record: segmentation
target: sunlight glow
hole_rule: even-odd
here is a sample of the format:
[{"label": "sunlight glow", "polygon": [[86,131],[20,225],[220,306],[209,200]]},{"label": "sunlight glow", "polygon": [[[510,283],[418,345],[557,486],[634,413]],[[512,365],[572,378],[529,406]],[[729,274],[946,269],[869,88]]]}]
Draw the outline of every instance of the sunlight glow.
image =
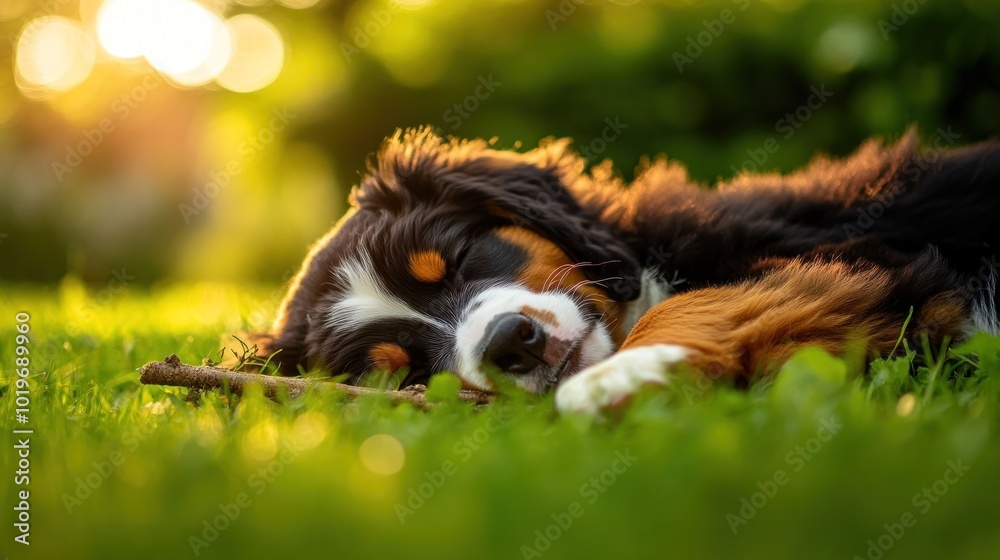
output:
[{"label": "sunlight glow", "polygon": [[223,24],[218,17],[201,5],[191,0],[159,0],[153,14],[157,24],[150,29],[146,40],[144,54],[151,65],[158,70],[171,76],[193,71],[206,62],[212,53],[217,31]]},{"label": "sunlight glow", "polygon": [[284,61],[284,44],[277,30],[265,20],[255,15],[243,14],[230,19],[226,22],[233,41],[233,53],[228,65],[222,70],[216,80],[222,86],[232,91],[243,93],[259,90],[273,82],[281,71]]},{"label": "sunlight glow", "polygon": [[170,74],[171,78],[182,85],[191,86],[201,85],[209,82],[216,78],[230,62],[233,52],[233,39],[228,27],[224,22],[217,18],[212,30],[212,41],[207,58],[194,69],[184,72],[177,72]]},{"label": "sunlight glow", "polygon": [[232,52],[232,40],[224,22],[213,12],[193,0],[108,0],[98,12],[97,31],[100,44],[111,55],[125,60],[143,57],[156,69],[185,85],[196,85],[205,83],[216,77],[228,63]]},{"label": "sunlight glow", "polygon": [[155,4],[155,0],[109,0],[100,7],[97,18],[97,32],[98,40],[104,50],[115,57],[123,59],[134,59],[144,55],[145,41],[153,25],[152,18]]},{"label": "sunlight glow", "polygon": [[[97,58],[97,45],[114,59],[129,62],[144,60],[154,69],[170,78],[177,85],[191,87],[207,84],[213,80],[226,89],[241,93],[257,91],[274,82],[284,67],[285,43],[276,28],[260,16],[245,13],[223,21],[224,5],[215,4],[211,7],[196,0],[89,0],[86,10],[81,6],[81,15],[87,25],[59,16],[39,17],[26,25],[18,40],[15,61],[17,84],[25,96],[42,98],[54,92],[69,90],[90,76]],[[315,5],[319,0],[281,0],[285,6],[300,9]]]},{"label": "sunlight glow", "polygon": [[315,5],[319,0],[278,0],[278,3],[286,7],[293,9],[303,9],[311,7]]},{"label": "sunlight glow", "polygon": [[80,24],[66,18],[55,16],[46,16],[31,21],[23,30],[18,40],[15,64],[18,86],[27,94],[34,90],[63,91],[70,89],[80,83],[91,73],[95,58],[95,46],[86,32]]}]

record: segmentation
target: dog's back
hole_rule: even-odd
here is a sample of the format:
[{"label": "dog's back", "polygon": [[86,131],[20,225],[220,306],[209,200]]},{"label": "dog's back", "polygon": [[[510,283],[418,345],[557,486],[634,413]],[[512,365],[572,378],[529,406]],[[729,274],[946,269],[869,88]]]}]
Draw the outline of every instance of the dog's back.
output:
[{"label": "dog's back", "polygon": [[986,142],[965,148],[947,149],[956,140],[950,132],[941,130],[928,150],[920,150],[914,131],[892,146],[871,140],[846,160],[821,158],[794,174],[743,175],[710,190],[691,184],[677,168],[660,162],[640,176],[623,197],[607,193],[587,199],[627,237],[644,260],[666,271],[677,270],[694,287],[739,280],[762,258],[801,256],[817,250],[840,252],[845,259],[855,255],[890,266],[899,254],[915,254],[933,247],[947,262],[950,269],[965,279],[982,276],[984,264],[995,262],[1000,240],[1000,142]]}]

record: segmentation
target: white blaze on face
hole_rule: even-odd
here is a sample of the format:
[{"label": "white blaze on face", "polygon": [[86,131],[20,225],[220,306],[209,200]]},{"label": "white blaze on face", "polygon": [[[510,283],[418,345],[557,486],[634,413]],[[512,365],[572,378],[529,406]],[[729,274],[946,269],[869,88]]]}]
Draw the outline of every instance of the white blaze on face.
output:
[{"label": "white blaze on face", "polygon": [[[348,334],[374,321],[400,319],[422,322],[440,329],[445,340],[441,341],[440,348],[445,349],[447,367],[467,384],[485,390],[491,389],[492,385],[483,370],[482,361],[487,326],[498,316],[505,313],[519,313],[530,307],[532,312],[553,319],[537,321],[549,341],[561,341],[580,350],[577,368],[586,368],[611,355],[614,346],[607,328],[600,322],[588,321],[570,295],[553,292],[540,294],[516,285],[492,287],[475,296],[464,310],[451,310],[453,317],[437,317],[418,311],[390,292],[375,273],[367,254],[359,259],[347,261],[337,267],[336,273],[344,291],[341,297],[329,307],[325,320],[326,326]],[[527,390],[536,390],[542,381],[534,375],[528,374],[515,379],[515,383]],[[546,361],[557,362],[564,356],[549,356]]]},{"label": "white blaze on face", "polygon": [[[599,322],[593,326],[582,314],[577,304],[567,295],[559,293],[537,293],[515,285],[489,288],[474,298],[465,312],[456,330],[456,374],[468,383],[481,389],[493,388],[482,368],[482,355],[487,326],[498,316],[505,313],[520,313],[523,308],[528,307],[554,317],[554,322],[538,321],[539,326],[545,331],[546,338],[580,344],[580,368],[587,367],[610,355],[613,350],[613,344],[606,328]],[[526,389],[533,381],[527,374],[525,379],[516,379],[517,384]]]},{"label": "white blaze on face", "polygon": [[430,316],[415,310],[399,298],[390,293],[382,282],[376,276],[368,258],[365,254],[361,261],[348,261],[342,264],[336,272],[346,289],[342,297],[330,307],[326,320],[327,327],[349,332],[371,321],[385,319],[403,319],[421,321],[449,332],[454,329],[445,319]]}]

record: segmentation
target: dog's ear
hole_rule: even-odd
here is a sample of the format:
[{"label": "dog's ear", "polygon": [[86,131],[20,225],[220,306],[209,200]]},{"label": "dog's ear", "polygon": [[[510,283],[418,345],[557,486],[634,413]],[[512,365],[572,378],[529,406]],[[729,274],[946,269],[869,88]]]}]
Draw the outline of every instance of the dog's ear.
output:
[{"label": "dog's ear", "polygon": [[511,164],[496,170],[497,183],[482,188],[490,204],[487,208],[508,214],[515,225],[537,232],[560,247],[574,261],[594,264],[580,269],[591,280],[600,281],[610,296],[617,301],[628,301],[638,298],[640,291],[640,265],[633,251],[621,236],[600,221],[599,217],[583,208],[563,183],[563,176],[553,169],[526,162]]},{"label": "dog's ear", "polygon": [[443,140],[427,128],[399,132],[387,141],[356,196],[362,206],[369,203],[382,208],[451,205],[470,212],[488,213],[535,232],[554,242],[574,261],[594,264],[581,269],[590,280],[601,281],[610,296],[617,301],[630,301],[640,296],[641,266],[633,251],[619,234],[603,223],[595,212],[582,206],[568,188],[584,173],[585,161],[570,150],[568,140],[545,140],[537,149],[524,153],[495,150],[488,142],[480,140]]}]

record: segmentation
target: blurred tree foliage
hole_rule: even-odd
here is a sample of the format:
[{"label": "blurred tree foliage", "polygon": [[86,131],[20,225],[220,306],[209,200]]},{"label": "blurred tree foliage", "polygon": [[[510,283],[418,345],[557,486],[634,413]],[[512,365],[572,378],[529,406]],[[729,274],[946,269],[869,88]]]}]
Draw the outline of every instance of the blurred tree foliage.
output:
[{"label": "blurred tree foliage", "polygon": [[[68,273],[99,283],[124,266],[142,282],[179,277],[278,280],[290,274],[312,241],[344,211],[347,193],[370,155],[395,128],[427,124],[461,137],[498,137],[500,147],[532,146],[546,136],[569,136],[594,163],[609,157],[627,178],[642,156],[662,153],[686,163],[694,177],[709,184],[735,174],[739,168],[790,171],[820,152],[845,155],[870,135],[897,136],[914,123],[926,139],[947,126],[967,143],[997,135],[1000,125],[1000,3],[990,0],[714,0],[708,1],[540,0],[328,1],[299,12],[274,5],[230,6],[228,13],[253,12],[272,20],[287,42],[284,73],[271,86],[251,94],[157,86],[71,174],[57,181],[51,167],[108,114],[115,99],[134,91],[144,76],[106,64],[76,91],[41,104],[20,98],[9,74],[0,79],[0,234],[0,279],[56,281]],[[182,208],[213,182],[219,189],[196,214],[186,215]],[[276,110],[290,114],[288,126],[262,136]],[[240,149],[250,137],[269,138],[252,152]],[[15,19],[0,24],[8,38],[24,23]],[[234,161],[240,172],[225,172]]]}]

